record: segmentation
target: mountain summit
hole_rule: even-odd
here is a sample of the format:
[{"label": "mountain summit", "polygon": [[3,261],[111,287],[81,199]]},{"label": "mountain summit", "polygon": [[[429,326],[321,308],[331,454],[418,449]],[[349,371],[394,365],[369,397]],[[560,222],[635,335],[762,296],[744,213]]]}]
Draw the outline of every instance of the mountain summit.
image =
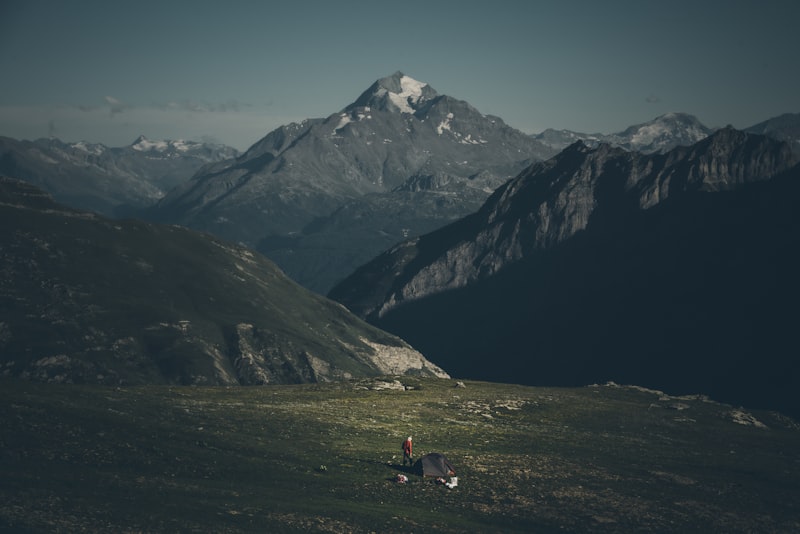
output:
[{"label": "mountain summit", "polygon": [[662,115],[648,122],[632,126],[617,134],[612,134],[602,141],[631,150],[647,153],[662,153],[679,146],[688,146],[698,142],[710,135],[713,131],[702,124],[695,116],[685,113],[672,113]]},{"label": "mountain summit", "polygon": [[369,88],[353,103],[344,110],[348,111],[354,108],[364,107],[384,111],[392,111],[404,113],[413,113],[418,110],[427,102],[438,96],[437,92],[426,83],[418,81],[398,71],[392,75],[378,80]]},{"label": "mountain summit", "polygon": [[178,223],[255,247],[273,260],[292,278],[315,291],[324,292],[358,266],[402,239],[433,230],[478,208],[493,190],[532,163],[550,157],[556,152],[496,117],[484,115],[464,101],[437,93],[429,85],[398,72],[373,83],[355,102],[325,118],[312,119],[281,127],[269,133],[239,158],[207,168],[169,193],[149,215],[157,220]]}]

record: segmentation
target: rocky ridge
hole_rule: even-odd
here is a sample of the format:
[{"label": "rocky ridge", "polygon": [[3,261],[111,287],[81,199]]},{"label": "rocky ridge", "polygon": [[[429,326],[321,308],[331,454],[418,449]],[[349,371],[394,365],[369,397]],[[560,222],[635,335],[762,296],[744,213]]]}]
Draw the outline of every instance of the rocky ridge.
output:
[{"label": "rocky ridge", "polygon": [[122,147],[108,147],[102,144],[85,142],[67,143],[54,138],[20,141],[0,136],[0,173],[36,185],[53,195],[58,201],[75,208],[93,211],[109,216],[124,215],[156,203],[169,189],[188,179],[203,166],[235,157],[238,153],[235,149],[222,145],[177,140],[153,141],[141,136],[130,145]]},{"label": "rocky ridge", "polygon": [[645,155],[602,144],[593,149],[578,141],[550,160],[534,165],[498,189],[475,214],[436,232],[402,243],[387,251],[332,291],[330,295],[364,317],[379,317],[399,305],[437,293],[462,287],[477,280],[488,277],[537,250],[544,250],[563,242],[586,228],[592,218],[609,206],[624,206],[628,209],[649,209],[673,196],[695,191],[722,191],[734,189],[750,182],[765,180],[791,167],[796,161],[787,145],[762,136],[750,135],[728,127],[689,147],[678,147],[663,155]]},{"label": "rocky ridge", "polygon": [[656,153],[663,153],[679,146],[689,146],[711,135],[716,129],[706,127],[695,116],[685,113],[672,113],[664,114],[644,123],[633,125],[620,132],[609,134],[596,133],[590,134],[565,130],[548,129],[538,134],[533,134],[534,138],[553,148],[561,150],[577,141],[581,141],[591,147],[603,143],[633,151],[649,154]]},{"label": "rocky ridge", "polygon": [[798,349],[792,326],[800,317],[794,304],[800,295],[796,273],[800,266],[800,222],[794,204],[800,192],[800,166],[787,143],[726,128],[689,147],[679,147],[665,154],[641,155],[603,144],[594,149],[578,142],[547,162],[536,164],[496,192],[477,213],[437,231],[403,243],[363,267],[329,294],[375,325],[399,335],[455,376],[534,385],[571,386],[614,381],[683,394],[701,391],[722,402],[777,410],[792,416],[799,415],[797,362],[790,355]]}]

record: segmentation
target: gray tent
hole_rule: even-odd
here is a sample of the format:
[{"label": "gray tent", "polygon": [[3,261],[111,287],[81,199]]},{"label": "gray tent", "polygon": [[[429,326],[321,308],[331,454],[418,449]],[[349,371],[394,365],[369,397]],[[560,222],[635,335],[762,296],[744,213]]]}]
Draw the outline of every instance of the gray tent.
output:
[{"label": "gray tent", "polygon": [[415,470],[420,474],[424,476],[441,477],[455,476],[455,470],[444,455],[440,453],[430,453],[420,458],[415,464]]}]

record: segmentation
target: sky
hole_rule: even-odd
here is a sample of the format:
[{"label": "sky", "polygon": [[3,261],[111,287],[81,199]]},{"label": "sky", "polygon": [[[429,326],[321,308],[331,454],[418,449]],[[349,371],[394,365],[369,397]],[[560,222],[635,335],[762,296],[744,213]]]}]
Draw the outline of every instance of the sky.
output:
[{"label": "sky", "polygon": [[481,113],[495,115],[525,133],[537,133],[549,127],[589,133],[615,133],[668,112],[689,112],[711,127],[730,125],[741,129],[784,113],[800,113],[800,3],[796,0],[589,1],[573,0],[403,0],[182,1],[176,0],[0,0],[0,135],[25,140],[53,136],[68,142],[84,141],[112,146],[130,145],[140,134],[152,139],[182,139],[224,143],[242,151],[279,126],[309,118],[326,117],[343,109],[378,79],[400,71],[446,95],[467,101]]}]

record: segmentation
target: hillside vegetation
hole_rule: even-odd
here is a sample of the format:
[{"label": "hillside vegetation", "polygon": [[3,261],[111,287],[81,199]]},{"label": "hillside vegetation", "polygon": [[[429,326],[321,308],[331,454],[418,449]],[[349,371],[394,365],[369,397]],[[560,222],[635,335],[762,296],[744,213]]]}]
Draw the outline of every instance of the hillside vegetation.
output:
[{"label": "hillside vegetation", "polygon": [[310,382],[389,374],[447,375],[400,339],[363,322],[340,305],[302,288],[284,275],[271,261],[245,248],[182,228],[130,220],[114,220],[59,205],[48,194],[28,184],[0,176],[0,329],[0,367],[3,375],[41,381],[114,385],[157,384],[243,385]]},{"label": "hillside vegetation", "polygon": [[[544,388],[474,382],[405,377],[290,386],[240,387],[150,386],[125,387],[64,385],[9,381],[0,384],[1,463],[0,530],[26,531],[187,532],[635,532],[798,532],[800,524],[800,426],[772,412],[749,412],[699,397],[673,397],[659,392],[611,384],[581,388]],[[408,433],[414,436],[415,457],[432,451],[445,453],[458,471],[459,483],[453,490],[402,469],[399,445]],[[394,481],[400,472],[409,476],[407,485]]]}]

